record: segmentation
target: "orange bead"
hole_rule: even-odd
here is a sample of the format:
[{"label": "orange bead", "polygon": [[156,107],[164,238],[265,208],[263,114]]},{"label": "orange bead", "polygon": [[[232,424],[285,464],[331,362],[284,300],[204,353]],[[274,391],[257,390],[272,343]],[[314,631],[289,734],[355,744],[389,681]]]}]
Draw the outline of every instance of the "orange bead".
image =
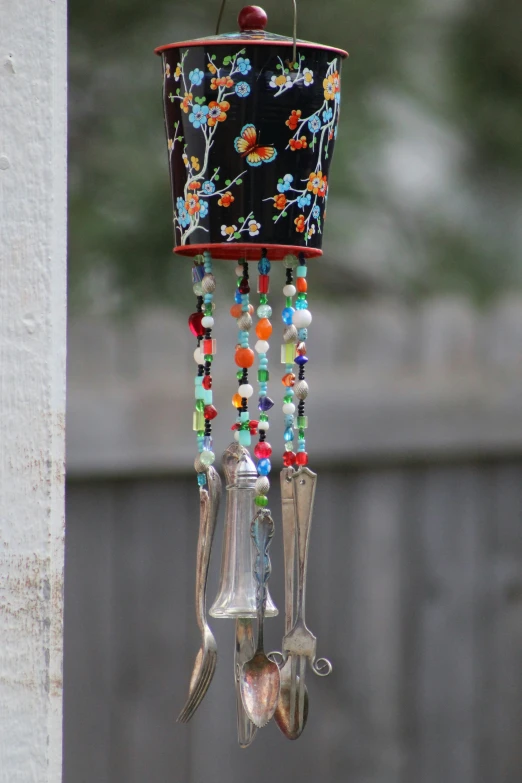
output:
[{"label": "orange bead", "polygon": [[255,356],[253,349],[240,347],[238,346],[235,353],[235,362],[239,367],[244,368],[248,368],[252,366],[254,362]]},{"label": "orange bead", "polygon": [[263,318],[256,324],[256,334],[260,340],[267,340],[271,336],[273,328],[271,323],[267,318]]},{"label": "orange bead", "polygon": [[307,291],[307,282],[306,278],[302,277],[298,277],[296,281],[296,286],[297,290],[299,293],[303,293]]},{"label": "orange bead", "polygon": [[282,378],[282,382],[284,386],[289,387],[293,387],[295,384],[296,377],[294,373],[288,373]]},{"label": "orange bead", "polygon": [[242,399],[240,394],[238,393],[237,393],[233,395],[232,399],[232,403],[235,408],[239,408],[242,407]]},{"label": "orange bead", "polygon": [[[239,318],[242,314],[243,310],[242,309],[242,305],[240,304],[235,304],[231,307],[230,312],[231,316],[235,318]],[[252,315],[254,311],[254,307],[251,305],[249,305],[248,310],[249,314]]]}]

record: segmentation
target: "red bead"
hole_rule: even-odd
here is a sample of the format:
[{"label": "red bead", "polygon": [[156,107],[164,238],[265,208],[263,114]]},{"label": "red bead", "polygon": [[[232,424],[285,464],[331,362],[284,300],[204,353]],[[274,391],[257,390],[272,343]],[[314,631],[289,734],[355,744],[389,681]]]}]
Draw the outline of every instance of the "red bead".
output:
[{"label": "red bead", "polygon": [[251,431],[257,429],[259,424],[258,420],[250,420],[249,424],[250,428]]},{"label": "red bead", "polygon": [[243,295],[250,293],[250,286],[248,281],[247,280],[243,280],[240,284],[239,289],[238,287],[239,292]]},{"label": "red bead", "polygon": [[266,12],[258,6],[245,6],[238,15],[238,23],[240,31],[265,30],[268,20]]},{"label": "red bead", "polygon": [[304,466],[308,464],[308,454],[305,452],[298,452],[296,456],[296,463],[301,466]]},{"label": "red bead", "polygon": [[283,457],[283,463],[285,467],[290,467],[294,465],[296,461],[296,454],[293,452],[285,451]]},{"label": "red bead", "polygon": [[202,385],[204,389],[209,390],[212,388],[212,377],[209,375],[203,377]]},{"label": "red bead", "polygon": [[188,320],[189,328],[193,335],[197,337],[205,335],[205,330],[201,322],[204,315],[202,312],[197,312],[190,315]]},{"label": "red bead", "polygon": [[306,347],[306,343],[304,342],[300,342],[297,346],[297,355],[302,356],[306,356],[307,352]]},{"label": "red bead", "polygon": [[204,415],[205,419],[212,420],[218,415],[218,412],[216,408],[212,405],[206,405],[204,409]]},{"label": "red bead", "polygon": [[257,458],[260,459],[268,458],[272,453],[272,448],[268,442],[262,441],[255,446],[254,453]]},{"label": "red bead", "polygon": [[232,425],[230,429],[233,431],[237,431],[241,428],[240,427],[239,423],[236,423]]},{"label": "red bead", "polygon": [[270,279],[268,275],[262,275],[259,275],[258,282],[258,293],[263,294],[267,294],[269,291],[269,285]]}]

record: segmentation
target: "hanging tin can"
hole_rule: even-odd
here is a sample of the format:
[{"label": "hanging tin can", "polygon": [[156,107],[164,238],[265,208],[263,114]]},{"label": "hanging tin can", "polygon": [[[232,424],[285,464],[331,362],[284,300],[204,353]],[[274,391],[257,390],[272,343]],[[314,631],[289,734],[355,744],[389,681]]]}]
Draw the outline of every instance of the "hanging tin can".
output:
[{"label": "hanging tin can", "polygon": [[208,249],[216,259],[258,258],[263,248],[271,260],[279,260],[289,253],[302,253],[307,257],[320,256],[329,186],[329,172],[337,134],[341,93],[341,65],[346,51],[265,32],[267,17],[260,7],[248,6],[239,15],[240,32],[161,46],[155,51],[162,56],[164,72],[164,106],[173,203],[174,252],[191,257]]}]

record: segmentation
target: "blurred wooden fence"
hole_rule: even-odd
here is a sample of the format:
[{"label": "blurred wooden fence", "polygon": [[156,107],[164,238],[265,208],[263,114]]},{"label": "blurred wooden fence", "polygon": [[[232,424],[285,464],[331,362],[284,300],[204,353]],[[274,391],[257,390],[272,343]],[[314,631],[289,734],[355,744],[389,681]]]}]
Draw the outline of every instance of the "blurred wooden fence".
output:
[{"label": "blurred wooden fence", "polygon": [[[193,612],[193,579],[199,505],[194,478],[178,471],[192,461],[193,448],[189,422],[191,365],[184,360],[175,320],[156,313],[120,335],[105,324],[75,324],[71,331],[65,679],[65,783],[262,783],[295,778],[307,783],[520,783],[522,772],[522,302],[512,298],[481,314],[459,301],[434,301],[415,311],[387,302],[350,308],[349,312],[319,313],[310,336],[310,443],[319,480],[311,550],[308,620],[319,641],[318,653],[331,658],[336,669],[329,679],[309,678],[310,719],[302,740],[289,744],[272,724],[260,733],[251,749],[241,750],[236,746],[232,663],[233,623],[213,620],[220,653],[217,674],[205,701],[189,726],[176,725],[175,718],[183,703],[198,641]],[[227,344],[233,340],[232,328],[224,323],[215,386],[221,391],[219,443],[226,446],[232,369]],[[273,544],[275,601],[283,607],[281,535]],[[266,623],[270,647],[280,646],[282,617]],[[216,589],[221,537],[217,536],[210,593]]]}]

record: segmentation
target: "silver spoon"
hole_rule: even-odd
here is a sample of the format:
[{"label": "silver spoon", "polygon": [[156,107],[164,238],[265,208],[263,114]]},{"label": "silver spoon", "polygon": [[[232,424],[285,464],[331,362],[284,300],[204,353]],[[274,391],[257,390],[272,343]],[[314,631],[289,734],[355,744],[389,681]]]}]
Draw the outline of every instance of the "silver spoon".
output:
[{"label": "silver spoon", "polygon": [[240,683],[241,670],[244,663],[252,658],[255,653],[255,646],[253,634],[253,620],[250,618],[237,617],[236,622],[235,676],[236,688],[237,726],[238,742],[241,748],[245,748],[250,746],[254,739],[257,732],[257,728],[246,715],[241,696]]},{"label": "silver spoon", "polygon": [[280,692],[280,672],[277,664],[270,660],[264,652],[264,640],[263,635],[264,619],[267,596],[267,584],[271,571],[271,566],[268,551],[274,532],[274,523],[268,509],[261,509],[255,517],[251,526],[251,535],[257,550],[257,555],[254,573],[258,583],[257,596],[258,632],[257,648],[253,657],[243,665],[240,680],[241,696],[246,713],[254,725],[261,729],[271,720],[276,709]]}]

